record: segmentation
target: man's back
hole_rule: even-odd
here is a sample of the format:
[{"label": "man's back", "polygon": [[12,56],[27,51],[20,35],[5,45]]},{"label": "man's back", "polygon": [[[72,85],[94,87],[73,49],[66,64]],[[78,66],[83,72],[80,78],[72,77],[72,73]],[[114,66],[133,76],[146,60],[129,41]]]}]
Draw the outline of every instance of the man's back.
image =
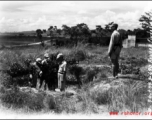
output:
[{"label": "man's back", "polygon": [[118,31],[116,29],[112,34],[111,39],[113,39],[114,45],[117,44],[121,44],[118,42],[122,42],[120,40],[120,35]]},{"label": "man's back", "polygon": [[120,35],[120,33],[116,30],[112,33],[109,47],[109,53],[111,50],[111,58],[115,59],[117,56],[118,58],[121,50],[122,45],[122,41]]}]

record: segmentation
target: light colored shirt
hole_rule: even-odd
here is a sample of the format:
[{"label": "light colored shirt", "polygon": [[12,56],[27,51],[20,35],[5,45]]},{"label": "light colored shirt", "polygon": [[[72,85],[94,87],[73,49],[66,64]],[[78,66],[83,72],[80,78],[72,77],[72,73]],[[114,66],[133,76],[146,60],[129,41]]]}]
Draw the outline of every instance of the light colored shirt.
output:
[{"label": "light colored shirt", "polygon": [[68,62],[64,61],[59,65],[58,73],[65,73],[67,68],[67,63]]},{"label": "light colored shirt", "polygon": [[[121,50],[122,43],[119,32],[116,30],[115,29],[113,33],[112,33],[109,46],[108,53],[112,54],[111,55],[110,57],[113,59],[115,59],[117,56],[118,58]],[[116,46],[119,44],[121,46]]]}]

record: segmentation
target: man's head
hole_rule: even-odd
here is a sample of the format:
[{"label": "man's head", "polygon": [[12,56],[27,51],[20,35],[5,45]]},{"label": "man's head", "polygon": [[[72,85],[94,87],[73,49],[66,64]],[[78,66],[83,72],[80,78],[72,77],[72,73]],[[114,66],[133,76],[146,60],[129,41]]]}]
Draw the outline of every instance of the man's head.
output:
[{"label": "man's head", "polygon": [[64,58],[62,53],[60,53],[57,55],[57,59],[56,57],[57,61],[61,62],[62,61],[63,61]]},{"label": "man's head", "polygon": [[111,29],[112,31],[117,30],[118,26],[119,25],[115,23],[111,25]]},{"label": "man's head", "polygon": [[49,54],[47,53],[45,53],[44,56],[45,59],[48,59],[49,58]]},{"label": "man's head", "polygon": [[37,58],[36,61],[36,63],[40,64],[42,61],[42,59],[41,58]]},{"label": "man's head", "polygon": [[44,54],[44,60],[45,58],[48,62],[50,59],[49,54],[47,53]]}]

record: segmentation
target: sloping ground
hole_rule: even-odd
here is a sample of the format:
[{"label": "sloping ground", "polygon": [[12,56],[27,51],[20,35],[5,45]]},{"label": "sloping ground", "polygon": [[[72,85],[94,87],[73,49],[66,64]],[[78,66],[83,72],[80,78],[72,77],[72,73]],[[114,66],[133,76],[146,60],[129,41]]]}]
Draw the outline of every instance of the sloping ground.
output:
[{"label": "sloping ground", "polygon": [[[10,48],[21,47],[34,46],[41,45],[43,43],[39,42],[35,42],[35,43],[24,44],[20,45],[16,45],[4,46],[0,46],[0,49],[6,48]],[[49,44],[50,40],[44,40],[44,44]]]},{"label": "sloping ground", "polygon": [[[83,86],[80,90],[76,87],[70,86],[64,91],[66,92],[45,91],[33,88],[27,87],[18,87],[20,88],[15,90],[13,89],[2,89],[1,87],[1,92],[6,94],[1,94],[0,96],[2,100],[3,105],[7,105],[5,106],[10,107],[13,105],[16,108],[22,108],[27,109],[24,111],[43,111],[41,110],[49,111],[53,111],[56,113],[89,113],[93,114],[94,113],[98,113],[102,114],[107,113],[113,110],[116,111],[120,111],[126,109],[127,109],[132,112],[132,109],[143,110],[141,109],[146,108],[147,102],[146,103],[147,98],[146,83],[142,81],[131,80],[123,78],[120,78],[116,80],[108,80],[110,79],[97,81],[96,80],[92,82],[86,86]],[[132,106],[133,103],[138,105]]]},{"label": "sloping ground", "polygon": [[[85,79],[84,83],[81,89],[77,88],[78,87],[68,86],[68,87],[65,92],[44,91],[33,88],[27,87],[22,87],[10,89],[1,88],[0,90],[2,94],[0,95],[2,102],[5,106],[10,107],[20,108],[27,109],[24,111],[43,111],[41,110],[49,111],[53,111],[56,113],[100,113],[100,114],[111,111],[119,111],[123,109],[128,109],[131,111],[135,110],[139,111],[143,108],[147,108],[147,91],[146,84],[145,80],[141,80],[140,82],[138,78],[135,79],[135,76],[129,75],[125,75],[120,78],[116,80],[107,78],[110,76],[111,71],[111,67],[106,65],[87,65],[80,64],[79,66],[84,67],[82,68],[86,71],[82,78]],[[144,72],[146,68],[142,68]]]}]

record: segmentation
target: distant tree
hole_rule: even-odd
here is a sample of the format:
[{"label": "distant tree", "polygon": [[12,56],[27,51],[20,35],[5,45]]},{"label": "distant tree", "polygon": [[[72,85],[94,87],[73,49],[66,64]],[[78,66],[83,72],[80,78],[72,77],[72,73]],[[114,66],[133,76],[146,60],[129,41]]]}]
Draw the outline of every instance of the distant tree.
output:
[{"label": "distant tree", "polygon": [[76,26],[72,26],[70,30],[70,34],[72,42],[76,45],[77,45],[79,32],[79,28]]},{"label": "distant tree", "polygon": [[96,31],[98,32],[100,32],[104,29],[100,26],[102,25],[96,25]]},{"label": "distant tree", "polygon": [[43,29],[43,33],[46,33],[46,29]]},{"label": "distant tree", "polygon": [[149,39],[148,40],[152,42],[152,39],[150,39],[150,35],[152,34],[152,12],[145,12],[145,14],[141,16],[139,20],[141,23],[142,27],[148,34]]},{"label": "distant tree", "polygon": [[48,29],[49,31],[53,29],[53,26],[50,26]]},{"label": "distant tree", "polygon": [[53,35],[53,26],[51,26],[48,28],[49,34],[50,32],[50,37],[54,36]]},{"label": "distant tree", "polygon": [[90,36],[91,36],[91,32],[87,24],[83,23],[79,23],[81,24],[77,24],[76,29],[77,27],[77,34],[79,37],[81,42],[82,41],[87,41]]},{"label": "distant tree", "polygon": [[37,29],[36,32],[38,38],[41,42],[42,46],[44,46],[44,42],[42,38],[42,33],[43,33],[41,29]]},{"label": "distant tree", "polygon": [[120,29],[118,30],[121,36],[122,41],[123,40],[127,38],[128,36],[127,31],[123,29]]},{"label": "distant tree", "polygon": [[112,24],[115,22],[111,22],[107,24],[106,24],[104,29],[103,32],[104,30],[104,35],[108,37],[110,37],[112,33],[111,29],[110,29]]},{"label": "distant tree", "polygon": [[148,36],[148,34],[146,30],[139,28],[133,30],[137,38],[147,38]]},{"label": "distant tree", "polygon": [[[146,30],[149,35],[148,41],[151,43],[152,43],[152,12],[146,12],[145,15],[142,15],[139,20],[141,22],[142,26],[143,29]],[[149,63],[150,66],[148,67],[151,67],[152,59],[151,61],[152,56],[151,58],[152,51],[152,47],[150,45],[149,48],[149,59],[148,60],[150,64]],[[152,91],[150,86],[148,89],[149,92],[148,101],[152,101],[151,97],[151,93]],[[152,71],[150,68],[148,71],[150,78],[149,80],[151,80],[151,75]]]},{"label": "distant tree", "polygon": [[147,30],[147,32],[151,32],[150,31],[152,28],[151,24],[152,20],[152,12],[145,12],[145,15],[142,15],[139,20],[141,23],[143,29]]},{"label": "distant tree", "polygon": [[62,25],[62,30],[64,33],[64,35],[70,35],[71,31],[71,28],[70,27],[66,25]]},{"label": "distant tree", "polygon": [[57,26],[54,26],[54,30],[57,31]]},{"label": "distant tree", "polygon": [[62,32],[62,30],[61,29],[57,29],[57,33],[60,35]]},{"label": "distant tree", "polygon": [[26,36],[22,33],[19,33],[19,36]]},{"label": "distant tree", "polygon": [[134,33],[132,30],[128,29],[127,31],[127,35],[133,35]]},{"label": "distant tree", "polygon": [[76,26],[72,26],[70,31],[72,31],[70,33],[72,41],[75,43],[76,46],[78,42],[79,41],[87,42],[88,41],[90,36],[91,36],[91,32],[88,26],[86,25],[88,24],[82,23],[78,24]]},{"label": "distant tree", "polygon": [[110,29],[111,25],[115,22],[111,22],[105,25],[105,30],[110,31],[112,31]]},{"label": "distant tree", "polygon": [[96,30],[95,30],[98,37],[102,37],[103,35],[103,27],[102,29],[101,25],[96,25]]}]

